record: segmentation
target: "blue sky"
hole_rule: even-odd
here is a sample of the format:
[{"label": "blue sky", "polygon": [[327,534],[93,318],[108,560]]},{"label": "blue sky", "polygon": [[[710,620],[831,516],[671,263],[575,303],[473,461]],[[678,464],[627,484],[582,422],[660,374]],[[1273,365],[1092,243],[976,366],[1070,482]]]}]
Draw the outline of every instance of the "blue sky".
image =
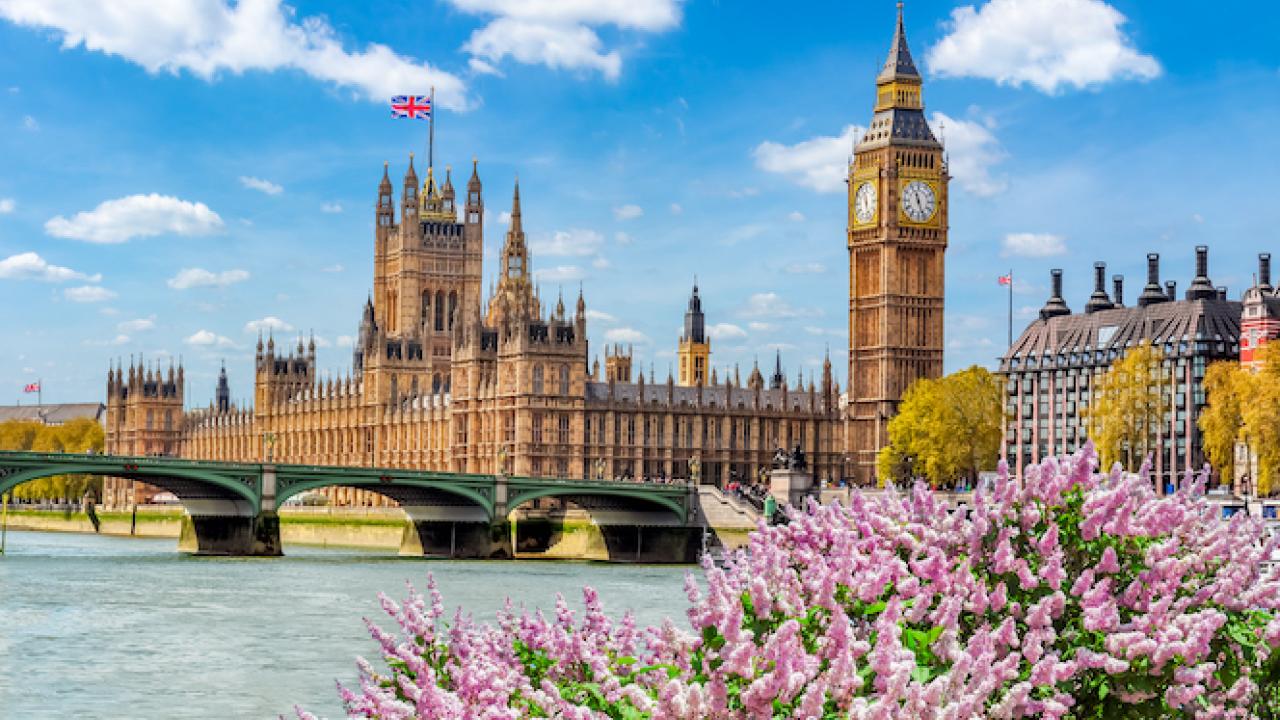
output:
[{"label": "blue sky", "polygon": [[[488,209],[486,275],[491,277],[516,174],[544,297],[586,289],[592,343],[634,342],[639,363],[666,377],[692,278],[701,284],[717,368],[768,361],[780,348],[790,376],[817,371],[827,345],[844,385],[847,293],[844,168],[853,138],[872,115],[873,81],[892,37],[894,2],[817,2],[779,12],[776,3],[687,0],[441,0],[366,3],[187,0],[153,3],[118,0],[0,0],[0,378],[0,404],[23,400],[22,385],[41,377],[49,402],[100,399],[109,359],[183,357],[190,382],[189,402],[208,402],[219,361],[225,358],[237,397],[249,396],[256,328],[274,328],[277,338],[315,331],[322,371],[345,372],[362,302],[371,284],[373,200],[384,159],[398,183],[411,150],[422,156],[427,124],[389,119],[385,97],[438,86],[437,163],[463,169],[478,156]],[[1194,245],[1209,244],[1211,278],[1237,294],[1249,281],[1257,251],[1276,251],[1280,91],[1279,11],[1267,3],[999,0],[971,4],[915,1],[905,8],[911,49],[924,73],[927,112],[942,124],[952,162],[951,246],[947,258],[947,369],[992,363],[1005,346],[1005,296],[995,277],[1011,268],[1018,280],[1016,332],[1043,302],[1049,267],[1065,267],[1068,303],[1079,310],[1089,292],[1094,259],[1125,275],[1130,301],[1141,286],[1146,251],[1162,252],[1166,277],[1188,283]]]}]

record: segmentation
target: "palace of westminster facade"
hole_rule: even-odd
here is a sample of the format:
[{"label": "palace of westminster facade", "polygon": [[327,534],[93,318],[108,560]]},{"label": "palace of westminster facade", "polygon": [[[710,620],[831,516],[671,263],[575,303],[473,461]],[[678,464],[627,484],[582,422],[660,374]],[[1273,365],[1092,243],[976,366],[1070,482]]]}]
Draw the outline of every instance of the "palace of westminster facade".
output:
[{"label": "palace of westminster facade", "polygon": [[[660,381],[634,369],[629,348],[606,347],[603,367],[589,355],[585,297],[580,293],[571,312],[560,298],[549,308],[535,288],[516,185],[495,290],[482,298],[484,198],[475,162],[460,203],[448,171],[440,184],[429,166],[420,185],[411,156],[397,205],[387,167],[376,192],[373,289],[361,316],[350,375],[337,381],[317,378],[315,343],[287,348],[270,338],[256,346],[254,406],[233,406],[224,367],[212,405],[186,411],[183,368],[112,367],[107,376],[107,452],[131,455],[162,454],[209,460],[416,468],[547,477],[690,478],[716,483],[757,478],[779,447],[801,446],[816,478],[872,482],[877,451],[886,441],[886,425],[910,381],[942,374],[944,254],[947,241],[947,172],[943,150],[924,118],[920,75],[910,57],[900,12],[889,56],[877,79],[875,114],[849,165],[848,221],[849,277],[849,388],[842,395],[828,358],[818,379],[787,381],[778,358],[768,379],[756,366],[743,383],[738,371],[720,378],[710,365],[710,347],[698,287],[693,287],[677,352],[677,374]],[[111,478],[103,499],[109,506],[143,501],[152,489]],[[381,496],[344,487],[327,490],[337,503],[385,504]]]}]

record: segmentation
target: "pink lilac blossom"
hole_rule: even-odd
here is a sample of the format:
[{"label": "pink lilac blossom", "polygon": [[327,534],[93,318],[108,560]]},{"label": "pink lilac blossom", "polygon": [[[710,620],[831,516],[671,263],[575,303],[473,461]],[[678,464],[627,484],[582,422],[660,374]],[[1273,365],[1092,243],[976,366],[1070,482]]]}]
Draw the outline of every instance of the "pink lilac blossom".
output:
[{"label": "pink lilac blossom", "polygon": [[1269,677],[1280,677],[1280,580],[1262,567],[1277,547],[1256,519],[1220,520],[1203,496],[1204,476],[1190,477],[1173,495],[1157,496],[1147,473],[1097,472],[1095,451],[1089,446],[1073,456],[1031,467],[1021,479],[1009,476],[1003,464],[992,488],[977,494],[969,511],[953,511],[923,485],[904,493],[854,494],[849,503],[792,510],[786,524],[759,527],[723,567],[704,562],[705,592],[689,577],[688,630],[669,622],[640,629],[629,615],[616,624],[605,614],[596,593],[587,587],[580,620],[561,597],[551,618],[506,607],[491,626],[459,613],[446,624],[441,596],[431,581],[426,599],[412,589],[402,606],[382,597],[383,608],[399,627],[398,635],[368,624],[387,669],[382,672],[360,659],[358,688],[339,687],[348,715],[367,718],[500,719],[535,716],[567,719],[640,718],[687,720],[742,718],[821,718],[955,720],[990,718],[1144,717],[1255,718]]}]

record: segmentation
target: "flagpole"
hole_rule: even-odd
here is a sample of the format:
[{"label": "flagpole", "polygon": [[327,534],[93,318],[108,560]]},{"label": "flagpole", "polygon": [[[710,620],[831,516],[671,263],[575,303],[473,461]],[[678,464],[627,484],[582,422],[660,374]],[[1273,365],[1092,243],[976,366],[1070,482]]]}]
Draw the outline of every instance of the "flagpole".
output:
[{"label": "flagpole", "polygon": [[1012,337],[1013,325],[1012,321],[1013,305],[1013,288],[1014,278],[1012,268],[1009,272],[1008,295],[1008,346],[1012,348]]},{"label": "flagpole", "polygon": [[435,114],[434,89],[434,85],[430,89],[429,131],[428,167],[433,169],[434,124]]},{"label": "flagpole", "polygon": [[38,378],[37,385],[37,395],[38,407],[42,406],[42,388],[43,386],[42,379]]}]

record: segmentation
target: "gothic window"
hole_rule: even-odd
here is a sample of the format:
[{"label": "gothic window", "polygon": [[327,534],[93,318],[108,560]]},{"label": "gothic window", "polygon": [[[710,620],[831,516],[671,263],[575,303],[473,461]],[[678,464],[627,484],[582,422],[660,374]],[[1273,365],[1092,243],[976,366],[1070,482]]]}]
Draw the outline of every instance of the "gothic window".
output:
[{"label": "gothic window", "polygon": [[165,412],[164,425],[164,429],[167,431],[171,431],[173,428],[173,418],[171,409]]},{"label": "gothic window", "polygon": [[397,376],[393,374],[391,377],[390,390],[390,396],[393,403],[397,401],[398,397],[398,380]]},{"label": "gothic window", "polygon": [[440,373],[436,373],[433,377],[432,384],[432,394],[439,394],[442,388],[441,377]]},{"label": "gothic window", "polygon": [[532,434],[532,443],[539,444],[543,442],[543,419],[541,413],[533,413],[531,418]]},{"label": "gothic window", "polygon": [[474,224],[479,222],[479,213],[475,212],[468,213],[469,222]]},{"label": "gothic window", "polygon": [[558,416],[557,441],[561,444],[569,444],[569,432],[570,420],[568,414],[563,413]]},{"label": "gothic window", "polygon": [[570,391],[570,373],[567,365],[562,365],[560,368],[560,372],[559,393],[562,395],[568,395]]},{"label": "gothic window", "polygon": [[504,437],[504,442],[509,444],[515,442],[515,436],[516,430],[515,417],[513,412],[509,412],[505,414],[503,431]]},{"label": "gothic window", "polygon": [[444,320],[444,314],[445,308],[444,295],[442,291],[437,291],[435,301],[435,311],[434,322],[435,330],[442,331],[445,329]]},{"label": "gothic window", "polygon": [[449,314],[448,323],[449,331],[453,329],[455,314],[456,316],[457,302],[457,294],[455,290],[449,294],[449,302],[448,312]]},{"label": "gothic window", "polygon": [[627,422],[627,439],[626,441],[628,445],[634,445],[635,441],[636,419],[634,415],[629,415]]},{"label": "gothic window", "polygon": [[422,295],[421,312],[422,324],[425,325],[431,320],[431,290],[425,290]]},{"label": "gothic window", "polygon": [[542,394],[544,391],[544,373],[542,364],[538,364],[533,367],[532,392],[535,394]]},{"label": "gothic window", "polygon": [[153,410],[148,409],[146,415],[146,429],[150,430],[153,429]]}]

